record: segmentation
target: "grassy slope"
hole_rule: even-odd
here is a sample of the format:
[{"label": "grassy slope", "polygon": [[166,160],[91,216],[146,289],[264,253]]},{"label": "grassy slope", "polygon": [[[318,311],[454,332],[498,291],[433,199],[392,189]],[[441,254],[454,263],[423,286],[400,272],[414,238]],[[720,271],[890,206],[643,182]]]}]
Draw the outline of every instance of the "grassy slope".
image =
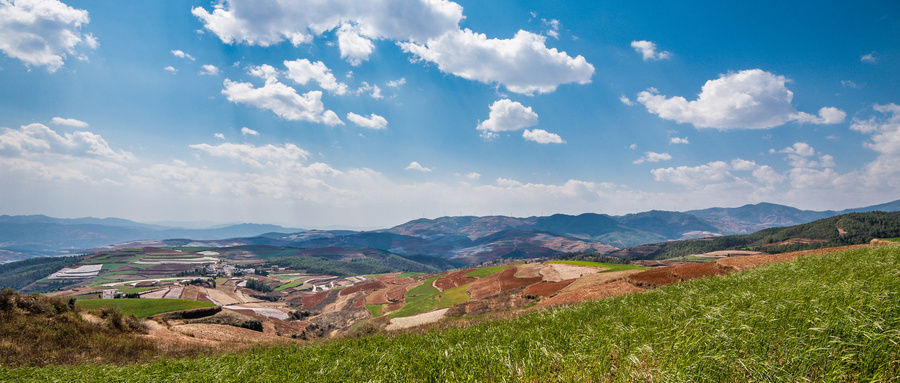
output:
[{"label": "grassy slope", "polygon": [[651,291],[524,315],[513,320],[482,323],[465,328],[409,334],[380,335],[329,342],[319,345],[274,348],[227,355],[154,362],[148,365],[128,367],[85,365],[76,367],[8,370],[0,367],[0,380],[41,381],[283,381],[301,375],[305,381],[577,381],[593,380],[658,381],[841,381],[894,380],[900,378],[900,367],[896,362],[900,353],[900,247],[891,246],[837,252],[768,266],[733,275],[696,280]]},{"label": "grassy slope", "polygon": [[98,310],[104,307],[119,307],[122,311],[124,315],[134,315],[139,318],[141,318],[160,313],[167,312],[213,306],[213,303],[178,299],[107,299],[105,300],[97,299],[91,300],[80,300],[76,304],[83,309]]},{"label": "grassy slope", "polygon": [[516,265],[522,263],[520,262],[503,265],[488,267],[482,267],[465,274],[465,276],[473,277],[482,278],[498,273],[508,268]]},{"label": "grassy slope", "polygon": [[405,296],[406,304],[398,310],[388,315],[391,317],[405,317],[420,314],[434,310],[437,298],[440,293],[433,285],[434,281],[443,276],[442,274],[424,281],[421,285],[420,285],[408,291]]},{"label": "grassy slope", "polygon": [[588,261],[550,261],[546,263],[555,263],[582,266],[604,267],[609,269],[600,272],[612,272],[625,270],[644,269],[648,268],[643,266],[638,265],[605,263]]}]

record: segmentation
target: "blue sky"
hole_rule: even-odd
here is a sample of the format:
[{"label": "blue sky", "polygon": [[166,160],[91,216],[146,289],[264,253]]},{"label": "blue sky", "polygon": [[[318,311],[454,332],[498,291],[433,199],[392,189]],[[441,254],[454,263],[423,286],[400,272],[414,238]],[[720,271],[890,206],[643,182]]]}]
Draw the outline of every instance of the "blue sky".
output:
[{"label": "blue sky", "polygon": [[0,1],[0,214],[46,214],[59,217],[114,216],[146,222],[169,221],[260,222],[311,228],[339,225],[364,228],[392,226],[414,218],[453,215],[623,214],[653,209],[680,210],[770,202],[817,210],[857,207],[900,199],[900,6],[895,2],[662,2],[651,4],[629,1],[561,2],[404,0],[307,2],[269,0],[212,2]]}]

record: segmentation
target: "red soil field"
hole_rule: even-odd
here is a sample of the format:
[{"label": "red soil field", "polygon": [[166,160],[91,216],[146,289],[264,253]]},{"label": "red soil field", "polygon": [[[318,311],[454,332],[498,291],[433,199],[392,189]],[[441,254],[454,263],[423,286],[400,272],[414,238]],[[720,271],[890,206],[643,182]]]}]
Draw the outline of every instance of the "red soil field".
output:
[{"label": "red soil field", "polygon": [[307,308],[315,306],[322,302],[328,295],[329,291],[325,291],[310,295],[304,296],[301,300],[303,307]]},{"label": "red soil field", "polygon": [[472,300],[482,299],[486,297],[500,293],[499,274],[494,274],[489,276],[481,278],[469,284],[467,290]]},{"label": "red soil field", "polygon": [[523,294],[527,296],[535,296],[550,297],[573,282],[576,279],[570,279],[557,282],[546,282],[533,284],[524,290]]},{"label": "red soil field", "polygon": [[376,280],[379,281],[387,281],[392,279],[396,279],[396,276],[400,274],[398,273],[392,273],[388,274],[384,274],[376,276]]},{"label": "red soil field", "polygon": [[443,277],[438,279],[434,283],[434,285],[438,290],[443,291],[470,283],[478,279],[479,278],[464,276],[475,269],[466,269],[464,270],[454,271]]},{"label": "red soil field", "polygon": [[380,290],[369,293],[366,297],[367,304],[385,304],[389,303],[389,302],[385,295],[390,288],[386,288]]},{"label": "red soil field", "polygon": [[398,286],[388,290],[385,294],[385,298],[389,301],[394,302],[402,301],[404,298],[407,291],[407,286]]},{"label": "red soil field", "polygon": [[364,296],[359,296],[354,302],[352,307],[355,308],[360,308],[365,307],[366,301],[366,297]]},{"label": "red soil field", "polygon": [[601,285],[560,294],[539,303],[536,307],[542,307],[569,304],[627,294],[644,290],[624,280],[619,280]]},{"label": "red soil field", "polygon": [[384,307],[383,313],[392,312],[398,310],[403,307],[405,303],[403,302],[396,302],[388,305]]},{"label": "red soil field", "polygon": [[663,286],[681,281],[676,277],[670,273],[670,267],[665,267],[661,268],[653,269],[630,275],[625,279],[628,281],[640,287],[654,287]]},{"label": "red soil field", "polygon": [[380,281],[375,281],[354,285],[341,290],[340,293],[341,296],[349,295],[355,293],[359,291],[374,291],[385,287],[384,283]]},{"label": "red soil field", "polygon": [[499,273],[499,279],[501,292],[542,282],[543,278],[540,276],[528,278],[516,278],[515,275],[518,272],[517,267],[510,267]]}]

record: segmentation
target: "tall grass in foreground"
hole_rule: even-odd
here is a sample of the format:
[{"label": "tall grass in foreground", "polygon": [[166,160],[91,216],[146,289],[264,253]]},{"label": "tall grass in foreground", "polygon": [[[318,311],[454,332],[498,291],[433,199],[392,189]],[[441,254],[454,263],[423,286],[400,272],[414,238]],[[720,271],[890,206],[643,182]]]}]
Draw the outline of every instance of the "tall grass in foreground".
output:
[{"label": "tall grass in foreground", "polygon": [[468,327],[395,335],[381,335],[328,342],[320,345],[279,347],[232,354],[189,359],[157,361],[145,366],[98,366],[0,369],[0,380],[37,381],[194,381],[198,382],[253,381],[657,381],[735,382],[762,381],[891,381],[900,380],[900,246],[886,246],[811,256],[727,276],[702,279],[641,293],[524,315],[512,320],[482,323]]}]

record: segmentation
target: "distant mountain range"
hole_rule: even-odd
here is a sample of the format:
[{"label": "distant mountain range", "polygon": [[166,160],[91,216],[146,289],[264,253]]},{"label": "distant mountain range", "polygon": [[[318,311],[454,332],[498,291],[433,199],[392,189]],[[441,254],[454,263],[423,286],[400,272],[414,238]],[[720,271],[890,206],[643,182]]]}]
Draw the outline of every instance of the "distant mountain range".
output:
[{"label": "distant mountain range", "polygon": [[146,224],[115,218],[58,219],[40,215],[22,216],[0,216],[0,262],[73,253],[134,241],[165,241],[170,244],[189,244],[193,242],[208,246],[265,245],[294,247],[303,249],[328,248],[367,248],[387,251],[403,255],[428,255],[473,264],[505,258],[532,258],[570,252],[610,252],[617,249],[641,244],[733,234],[751,233],[765,228],[796,225],[851,212],[884,211],[900,211],[900,199],[886,204],[836,211],[810,211],[777,204],[762,203],[734,208],[714,208],[684,212],[652,211],[618,216],[590,213],[575,216],[560,214],[544,217],[519,218],[502,216],[473,217],[469,216],[414,220],[392,228],[368,231],[332,230],[308,230],[271,225],[243,224],[203,229],[188,229]]}]

